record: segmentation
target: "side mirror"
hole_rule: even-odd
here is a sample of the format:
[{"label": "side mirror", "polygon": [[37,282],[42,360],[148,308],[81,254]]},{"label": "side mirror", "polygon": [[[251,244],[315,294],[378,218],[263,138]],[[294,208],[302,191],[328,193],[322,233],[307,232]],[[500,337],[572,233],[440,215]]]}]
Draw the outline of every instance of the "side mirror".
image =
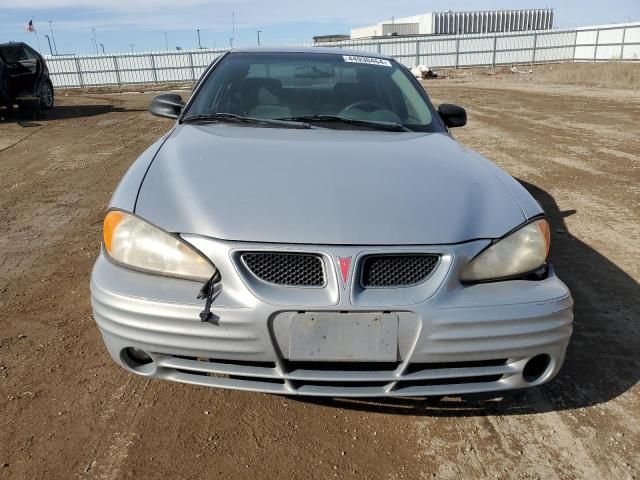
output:
[{"label": "side mirror", "polygon": [[181,96],[177,94],[164,94],[156,96],[152,100],[149,109],[150,113],[157,116],[162,117],[175,119],[178,118],[184,106],[184,103]]},{"label": "side mirror", "polygon": [[450,128],[461,127],[465,126],[467,122],[467,114],[465,109],[457,105],[444,103],[440,105],[438,109],[439,114],[446,126]]}]

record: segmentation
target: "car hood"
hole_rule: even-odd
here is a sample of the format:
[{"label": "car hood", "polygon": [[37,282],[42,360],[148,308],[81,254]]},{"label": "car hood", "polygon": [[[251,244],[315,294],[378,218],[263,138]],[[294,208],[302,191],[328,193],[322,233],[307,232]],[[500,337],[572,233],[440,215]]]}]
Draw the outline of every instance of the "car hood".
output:
[{"label": "car hood", "polygon": [[135,209],[137,214],[168,231],[203,235],[220,239],[259,242],[359,245],[446,244],[481,238],[498,238],[523,222],[525,216],[517,201],[486,159],[462,146],[445,133],[407,133],[353,130],[259,128],[216,124],[202,125],[178,125],[158,152],[141,185]]}]

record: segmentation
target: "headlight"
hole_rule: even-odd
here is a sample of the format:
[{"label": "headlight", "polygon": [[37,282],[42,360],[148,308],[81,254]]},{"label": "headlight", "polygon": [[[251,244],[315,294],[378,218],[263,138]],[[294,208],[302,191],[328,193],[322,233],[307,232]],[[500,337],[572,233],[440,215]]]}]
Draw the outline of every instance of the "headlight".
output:
[{"label": "headlight", "polygon": [[461,280],[467,282],[489,280],[512,277],[535,271],[544,264],[549,254],[550,242],[550,229],[546,220],[538,220],[528,224],[489,247],[472,260],[462,271]]},{"label": "headlight", "polygon": [[120,211],[109,211],[105,218],[103,228],[104,245],[109,256],[119,263],[132,268],[168,276],[198,280],[208,280],[216,273],[216,269],[210,262],[188,245],[177,237],[165,232],[133,215]]}]

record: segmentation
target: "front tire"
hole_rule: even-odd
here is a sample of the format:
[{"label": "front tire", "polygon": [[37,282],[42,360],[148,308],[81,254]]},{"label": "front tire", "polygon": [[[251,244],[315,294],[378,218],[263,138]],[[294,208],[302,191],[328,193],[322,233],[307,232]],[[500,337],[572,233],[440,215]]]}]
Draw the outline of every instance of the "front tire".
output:
[{"label": "front tire", "polygon": [[39,96],[40,102],[40,107],[44,110],[49,110],[53,108],[54,104],[54,90],[52,85],[49,81],[45,81],[40,88]]}]

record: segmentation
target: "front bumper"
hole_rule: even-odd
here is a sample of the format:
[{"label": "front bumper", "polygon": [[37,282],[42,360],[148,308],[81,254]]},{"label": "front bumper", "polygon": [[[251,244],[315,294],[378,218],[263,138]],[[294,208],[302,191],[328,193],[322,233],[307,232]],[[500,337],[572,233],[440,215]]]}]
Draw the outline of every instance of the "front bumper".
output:
[{"label": "front bumper", "polygon": [[[329,272],[329,286],[321,291],[268,286],[247,279],[233,260],[235,251],[255,247],[190,236],[190,241],[215,262],[223,277],[223,292],[212,307],[219,324],[201,323],[199,317],[204,302],[195,299],[202,284],[140,273],[114,265],[101,254],[93,270],[91,288],[94,316],[111,356],[118,364],[137,374],[200,385],[292,395],[351,397],[463,395],[514,390],[542,384],[553,378],[561,367],[572,331],[573,301],[567,288],[550,269],[548,278],[540,281],[510,281],[462,287],[456,279],[458,268],[487,244],[483,241],[448,247],[424,248],[424,252],[437,251],[443,255],[439,268],[425,284],[415,287],[372,292],[362,291],[353,285],[343,290],[337,281],[337,272]],[[291,362],[288,353],[290,316],[302,312],[392,312],[398,316],[398,362],[384,363]],[[300,246],[298,250],[321,251],[329,258],[370,253],[370,248]],[[546,359],[546,366],[534,377],[523,375],[527,362],[536,357]],[[148,352],[153,362],[143,364],[135,361],[126,351],[132,347]],[[416,251],[415,247],[400,247],[383,251]],[[267,249],[291,250],[291,246],[271,246]]]}]

